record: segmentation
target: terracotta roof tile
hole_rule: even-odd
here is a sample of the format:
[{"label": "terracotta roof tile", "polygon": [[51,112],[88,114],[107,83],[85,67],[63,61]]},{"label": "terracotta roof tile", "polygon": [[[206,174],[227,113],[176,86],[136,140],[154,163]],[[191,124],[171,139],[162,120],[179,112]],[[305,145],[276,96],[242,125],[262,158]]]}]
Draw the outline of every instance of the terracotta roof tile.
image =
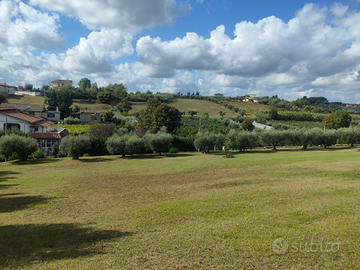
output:
[{"label": "terracotta roof tile", "polygon": [[22,112],[18,110],[16,110],[12,108],[0,108],[0,113],[8,116],[12,117],[29,122],[29,123],[39,125],[45,127],[51,126],[53,123],[42,118],[38,117],[28,114]]},{"label": "terracotta roof tile", "polygon": [[67,135],[68,133],[69,132],[65,129],[63,129],[59,132],[55,132],[43,133],[28,133],[28,134],[31,138],[40,139],[61,139]]}]

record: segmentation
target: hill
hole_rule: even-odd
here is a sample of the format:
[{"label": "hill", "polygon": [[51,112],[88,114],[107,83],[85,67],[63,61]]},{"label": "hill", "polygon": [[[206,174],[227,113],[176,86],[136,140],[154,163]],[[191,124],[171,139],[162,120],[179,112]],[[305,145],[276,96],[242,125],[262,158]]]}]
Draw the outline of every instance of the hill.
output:
[{"label": "hill", "polygon": [[[181,111],[185,111],[186,115],[189,110],[194,110],[198,111],[197,116],[201,116],[205,113],[207,113],[211,116],[216,117],[220,117],[219,111],[223,111],[227,113],[224,117],[232,118],[237,116],[238,114],[231,110],[225,107],[220,104],[214,103],[206,100],[188,99],[175,99],[168,104],[174,107]],[[258,111],[264,111],[268,110],[268,106],[251,102],[229,101],[227,103],[239,108],[247,110],[246,116],[254,118],[254,113]],[[28,96],[19,97],[15,96],[7,99],[9,103],[24,104],[37,104],[41,105],[44,104],[44,97],[40,97]],[[80,100],[75,99],[73,105],[77,105],[83,108],[98,110],[107,110],[111,108],[111,105],[104,104],[84,102]],[[145,102],[132,102],[132,110],[130,110],[129,114],[139,111],[147,106]]]}]

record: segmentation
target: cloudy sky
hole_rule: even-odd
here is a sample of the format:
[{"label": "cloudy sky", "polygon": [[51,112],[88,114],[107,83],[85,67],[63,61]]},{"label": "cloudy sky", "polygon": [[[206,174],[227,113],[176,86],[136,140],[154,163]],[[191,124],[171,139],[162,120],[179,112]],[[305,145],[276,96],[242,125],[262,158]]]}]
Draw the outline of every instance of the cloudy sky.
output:
[{"label": "cloudy sky", "polygon": [[130,92],[145,91],[175,93],[199,92],[203,95],[212,95],[219,92],[231,97],[251,93],[259,96],[274,95],[290,100],[305,96],[325,96],[331,101],[360,103],[360,0],[346,0],[334,2],[325,0],[308,2],[300,0],[109,0],[27,0],[0,0],[0,81],[16,86],[31,83],[37,88],[56,79],[71,79],[76,87],[80,79],[85,77],[101,86],[111,83],[124,83]]}]

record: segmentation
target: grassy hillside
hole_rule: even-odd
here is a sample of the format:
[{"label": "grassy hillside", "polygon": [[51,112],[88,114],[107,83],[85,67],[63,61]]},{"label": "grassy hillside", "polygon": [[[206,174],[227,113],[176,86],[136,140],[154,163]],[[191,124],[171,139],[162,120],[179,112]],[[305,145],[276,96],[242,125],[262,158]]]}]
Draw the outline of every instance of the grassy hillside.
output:
[{"label": "grassy hillside", "polygon": [[[236,117],[237,113],[219,104],[218,104],[204,100],[188,99],[176,99],[168,105],[175,107],[181,111],[186,111],[186,115],[189,110],[197,110],[198,112],[197,116],[201,116],[205,113],[209,113],[209,116],[220,117],[219,112],[220,110],[226,112],[226,115],[223,117]],[[232,101],[227,103],[231,104],[241,109],[245,109],[247,112],[247,116],[254,117],[253,113],[260,110],[267,111],[269,106],[250,102],[238,102]],[[146,103],[140,104],[133,105],[133,109],[129,112],[132,113],[138,111],[146,107]]]},{"label": "grassy hillside", "polygon": [[[175,99],[173,103],[172,101],[169,105],[174,107],[181,111],[186,111],[186,115],[189,110],[198,110],[198,116],[202,116],[206,111],[211,116],[220,117],[219,110],[227,112],[224,117],[236,117],[237,114],[233,111],[228,109],[221,105],[204,100],[188,99]],[[247,111],[247,116],[252,117],[254,112],[261,110],[265,111],[268,110],[268,106],[255,103],[247,102],[236,102],[232,101],[228,103]],[[44,104],[44,97],[25,96],[21,98],[12,98],[8,99],[8,103],[29,104]],[[106,110],[111,108],[110,105],[94,103],[84,102],[80,100],[74,100],[73,105],[77,105],[83,108],[87,108],[97,110]],[[137,102],[132,105],[132,109],[129,113],[131,114],[142,109],[146,107],[146,103]]]},{"label": "grassy hillside", "polygon": [[[337,150],[329,149],[314,151],[270,151],[234,153],[235,158],[226,159],[221,155],[190,153],[170,157],[146,156],[127,158],[111,156],[73,160],[69,158],[37,160],[24,163],[11,162],[0,164],[0,265],[4,268],[51,269],[280,269],[353,269],[358,267],[360,243],[359,219],[360,191],[359,151],[352,149]],[[281,249],[275,240],[281,238],[287,241],[288,249]]]},{"label": "grassy hillside", "polygon": [[45,99],[44,97],[34,96],[24,95],[23,97],[19,96],[13,96],[10,98],[8,98],[8,103],[22,104],[37,105],[44,105],[44,101]]}]

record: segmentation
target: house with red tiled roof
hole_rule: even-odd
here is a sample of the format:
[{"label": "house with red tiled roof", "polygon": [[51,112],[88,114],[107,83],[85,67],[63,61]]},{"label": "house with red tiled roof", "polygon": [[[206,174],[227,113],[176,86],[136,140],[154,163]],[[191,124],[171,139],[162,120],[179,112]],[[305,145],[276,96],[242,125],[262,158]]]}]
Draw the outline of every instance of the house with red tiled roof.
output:
[{"label": "house with red tiled roof", "polygon": [[16,91],[17,87],[9,85],[5,83],[0,83],[0,93],[7,95],[14,95],[15,93],[15,89]]},{"label": "house with red tiled roof", "polygon": [[45,152],[47,152],[52,149],[53,146],[59,147],[63,138],[69,133],[66,129],[61,129],[59,123],[57,129],[50,128],[53,122],[51,122],[40,117],[39,117],[22,112],[16,108],[6,107],[2,107],[0,110],[0,130],[18,130],[22,131],[27,134],[31,137],[37,140],[39,148]]},{"label": "house with red tiled roof", "polygon": [[48,111],[45,109],[45,105],[29,104],[23,104],[5,103],[1,103],[0,107],[10,107],[18,109],[22,112],[46,119],[52,121],[56,122],[60,121],[61,116],[61,112],[57,110],[58,111]]}]

